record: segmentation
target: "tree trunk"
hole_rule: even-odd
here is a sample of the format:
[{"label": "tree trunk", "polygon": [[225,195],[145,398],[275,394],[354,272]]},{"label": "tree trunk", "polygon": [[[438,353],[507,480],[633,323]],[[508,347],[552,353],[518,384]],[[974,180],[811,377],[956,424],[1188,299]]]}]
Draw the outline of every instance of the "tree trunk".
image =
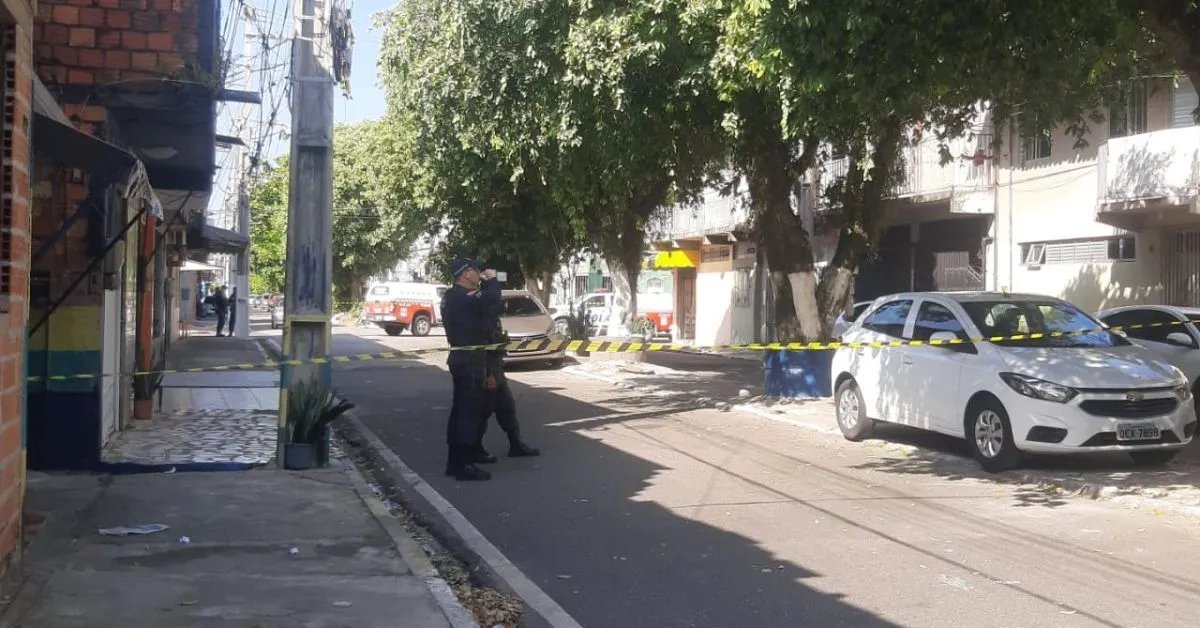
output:
[{"label": "tree trunk", "polygon": [[810,238],[798,216],[793,212],[791,199],[797,171],[805,172],[815,159],[817,141],[807,138],[798,168],[792,166],[792,144],[782,139],[782,133],[772,136],[766,134],[751,150],[747,175],[755,226],[769,268],[774,304],[774,336],[778,341],[813,340],[820,334],[820,319],[814,298],[817,281]]},{"label": "tree trunk", "polygon": [[902,128],[898,122],[883,130],[872,149],[870,172],[864,173],[856,167],[850,169],[842,202],[844,223],[839,233],[837,247],[833,258],[823,271],[816,295],[816,301],[820,314],[821,338],[829,338],[837,315],[845,310],[855,280],[859,271],[863,257],[872,250],[877,240],[883,211],[883,199],[895,179],[892,173],[896,162]]},{"label": "tree trunk", "polygon": [[[1143,12],[1144,23],[1158,38],[1174,59],[1184,74],[1189,77],[1195,90],[1200,96],[1200,12],[1196,8],[1195,4],[1179,0],[1142,0],[1138,3]],[[1193,112],[1194,116],[1200,112]]]},{"label": "tree trunk", "polygon": [[645,234],[639,223],[636,213],[631,212],[623,223],[619,243],[619,250],[613,251],[614,255],[607,256],[612,276],[614,296],[607,328],[607,335],[614,337],[626,337],[630,335],[633,322],[637,314],[637,289],[643,254]]},{"label": "tree trunk", "polygon": [[549,300],[552,290],[553,273],[549,272],[538,272],[530,269],[522,268],[522,274],[526,279],[526,288],[543,304],[549,306]]}]

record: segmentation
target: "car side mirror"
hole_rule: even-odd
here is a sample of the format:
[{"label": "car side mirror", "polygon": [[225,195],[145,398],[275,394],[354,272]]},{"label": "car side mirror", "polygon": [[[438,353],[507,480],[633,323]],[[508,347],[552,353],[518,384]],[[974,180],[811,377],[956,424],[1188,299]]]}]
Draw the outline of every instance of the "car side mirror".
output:
[{"label": "car side mirror", "polygon": [[978,350],[972,342],[963,340],[962,336],[954,332],[944,331],[939,331],[931,334],[929,341],[930,343],[937,342],[937,347],[960,353],[977,354]]},{"label": "car side mirror", "polygon": [[1110,329],[1111,332],[1123,338],[1128,338],[1128,337],[1127,333],[1123,330],[1117,329]]},{"label": "car side mirror", "polygon": [[1190,335],[1183,332],[1172,332],[1166,336],[1166,342],[1172,345],[1189,348],[1195,348],[1195,345]]}]

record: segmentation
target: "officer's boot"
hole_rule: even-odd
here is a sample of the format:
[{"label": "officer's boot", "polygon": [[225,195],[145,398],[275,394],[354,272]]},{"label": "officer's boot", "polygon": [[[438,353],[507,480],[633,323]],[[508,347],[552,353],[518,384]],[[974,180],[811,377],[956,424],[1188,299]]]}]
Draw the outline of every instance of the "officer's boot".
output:
[{"label": "officer's boot", "polygon": [[519,429],[515,429],[507,432],[510,444],[510,448],[508,454],[511,457],[534,457],[540,455],[540,450],[530,446],[522,440]]},{"label": "officer's boot", "polygon": [[490,473],[475,466],[471,461],[472,448],[450,447],[449,461],[446,470],[446,475],[454,477],[457,481],[484,481],[492,479]]},{"label": "officer's boot", "polygon": [[478,445],[472,452],[472,462],[475,464],[492,464],[497,462],[497,458],[491,454],[481,445]]}]

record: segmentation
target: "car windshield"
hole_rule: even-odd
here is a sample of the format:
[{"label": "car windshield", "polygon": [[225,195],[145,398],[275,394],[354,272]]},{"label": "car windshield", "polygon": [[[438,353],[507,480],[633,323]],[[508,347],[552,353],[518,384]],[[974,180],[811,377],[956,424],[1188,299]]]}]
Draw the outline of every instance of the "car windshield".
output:
[{"label": "car windshield", "polygon": [[508,297],[503,300],[502,311],[502,316],[507,317],[520,317],[539,316],[544,314],[542,309],[535,300],[527,296],[518,296],[514,297]]},{"label": "car windshield", "polygon": [[1103,328],[1096,320],[1069,304],[1059,301],[981,301],[960,303],[984,337],[1006,337],[1035,334],[1044,334],[1040,337],[1001,340],[994,343],[1003,346],[1058,347],[1078,348],[1128,346],[1129,342],[1115,333]]}]

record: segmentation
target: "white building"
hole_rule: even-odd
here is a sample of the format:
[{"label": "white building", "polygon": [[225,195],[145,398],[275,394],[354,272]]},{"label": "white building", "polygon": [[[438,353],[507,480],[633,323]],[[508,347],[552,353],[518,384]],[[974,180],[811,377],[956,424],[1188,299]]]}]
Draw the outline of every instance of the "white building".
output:
[{"label": "white building", "polygon": [[[904,178],[889,194],[877,256],[864,264],[853,295],[859,301],[898,291],[994,289],[1048,294],[1065,298],[1090,311],[1122,304],[1154,302],[1200,306],[1200,130],[1191,115],[1197,106],[1196,92],[1186,80],[1147,79],[1108,123],[1095,125],[1084,149],[1074,149],[1075,139],[1061,130],[1036,138],[1017,138],[1012,125],[995,125],[985,113],[970,136],[950,141],[951,162],[943,164],[936,140],[914,131],[902,153]],[[723,197],[714,191],[697,207],[675,207],[653,237],[660,267],[676,270],[676,337],[703,345],[747,342],[763,339],[771,306],[765,271],[747,231],[745,203],[737,196]],[[822,210],[822,185],[846,174],[847,160],[832,159],[812,182],[799,185],[797,209],[812,236],[817,263],[830,259],[836,244],[836,215]],[[998,150],[994,133],[1002,133]]]}]

